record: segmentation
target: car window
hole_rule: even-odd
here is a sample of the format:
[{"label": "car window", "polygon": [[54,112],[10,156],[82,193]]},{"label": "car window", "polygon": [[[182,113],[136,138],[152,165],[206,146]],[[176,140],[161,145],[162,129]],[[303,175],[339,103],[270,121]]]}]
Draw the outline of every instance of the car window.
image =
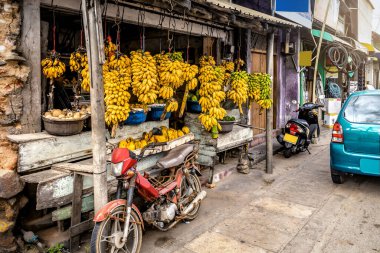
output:
[{"label": "car window", "polygon": [[371,123],[380,124],[380,95],[363,95],[361,96],[353,97],[349,102],[344,112],[344,116],[348,121],[356,123]]}]

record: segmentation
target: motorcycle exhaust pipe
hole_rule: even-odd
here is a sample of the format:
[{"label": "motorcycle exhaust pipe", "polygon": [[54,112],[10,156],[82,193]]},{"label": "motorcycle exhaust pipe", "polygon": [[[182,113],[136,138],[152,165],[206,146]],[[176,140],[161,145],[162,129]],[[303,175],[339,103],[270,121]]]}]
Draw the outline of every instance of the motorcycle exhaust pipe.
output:
[{"label": "motorcycle exhaust pipe", "polygon": [[196,204],[205,198],[207,194],[207,192],[203,190],[203,191],[200,192],[195,198],[186,208],[182,213],[181,211],[181,215],[183,216],[187,215],[190,211],[192,211]]}]

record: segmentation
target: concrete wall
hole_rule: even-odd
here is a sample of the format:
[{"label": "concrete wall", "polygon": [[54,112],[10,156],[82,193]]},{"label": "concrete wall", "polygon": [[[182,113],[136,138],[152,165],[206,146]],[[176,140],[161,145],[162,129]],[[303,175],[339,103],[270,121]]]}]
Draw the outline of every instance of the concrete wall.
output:
[{"label": "concrete wall", "polygon": [[[278,80],[278,86],[279,88],[277,92],[278,96],[277,105],[277,128],[282,128],[290,118],[298,116],[293,112],[296,108],[296,106],[292,104],[292,100],[299,100],[299,75],[296,70],[292,59],[293,58],[298,69],[298,54],[293,55],[293,56],[281,54],[281,42],[285,42],[286,31],[282,29],[279,33],[277,48],[278,55],[277,60],[277,64],[278,68],[277,72]],[[298,31],[292,31],[290,35],[290,41],[297,44],[298,38]],[[298,46],[296,46],[296,52],[298,52]]]}]

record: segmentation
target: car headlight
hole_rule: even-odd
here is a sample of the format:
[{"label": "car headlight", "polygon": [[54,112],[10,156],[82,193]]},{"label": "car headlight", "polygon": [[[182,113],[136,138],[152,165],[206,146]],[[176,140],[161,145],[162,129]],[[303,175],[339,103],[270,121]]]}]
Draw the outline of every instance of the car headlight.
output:
[{"label": "car headlight", "polygon": [[111,164],[112,168],[112,172],[115,177],[117,177],[121,176],[121,174],[123,166],[123,162],[118,162],[120,163],[115,163],[117,164],[113,163]]}]

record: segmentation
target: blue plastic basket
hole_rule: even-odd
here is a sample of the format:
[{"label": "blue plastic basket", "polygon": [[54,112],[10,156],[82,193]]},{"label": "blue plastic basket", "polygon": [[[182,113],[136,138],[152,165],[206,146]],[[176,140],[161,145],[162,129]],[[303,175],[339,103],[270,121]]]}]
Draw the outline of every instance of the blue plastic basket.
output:
[{"label": "blue plastic basket", "polygon": [[191,113],[201,113],[202,111],[201,105],[200,105],[198,101],[194,101],[188,100],[187,103],[187,111]]},{"label": "blue plastic basket", "polygon": [[[156,107],[151,107],[151,109],[148,113],[148,120],[153,121],[159,121],[162,114],[164,110],[164,107],[162,106],[158,106]],[[167,112],[165,118],[165,119],[169,119],[171,115],[171,112]]]},{"label": "blue plastic basket", "polygon": [[127,125],[137,125],[142,123],[145,122],[147,117],[146,113],[142,110],[140,111],[132,111],[129,113],[129,117],[127,119],[124,123]]}]

